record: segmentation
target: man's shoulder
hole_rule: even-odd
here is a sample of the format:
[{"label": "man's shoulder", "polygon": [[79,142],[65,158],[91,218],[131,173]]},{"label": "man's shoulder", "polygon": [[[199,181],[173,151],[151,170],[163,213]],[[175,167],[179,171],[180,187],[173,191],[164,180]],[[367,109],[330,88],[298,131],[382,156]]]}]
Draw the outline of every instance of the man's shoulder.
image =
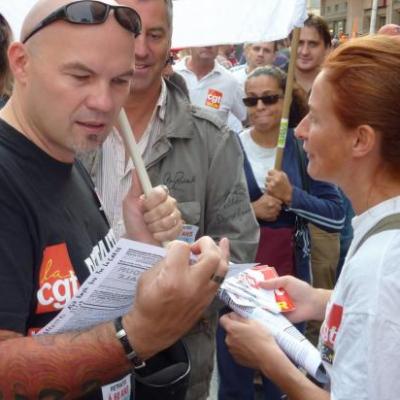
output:
[{"label": "man's shoulder", "polygon": [[241,73],[246,70],[247,64],[243,64],[235,66],[230,69],[230,72],[234,74]]},{"label": "man's shoulder", "polygon": [[196,122],[205,124],[209,125],[213,128],[221,132],[225,132],[229,130],[226,125],[219,116],[203,107],[200,107],[195,105],[191,105],[191,114]]}]

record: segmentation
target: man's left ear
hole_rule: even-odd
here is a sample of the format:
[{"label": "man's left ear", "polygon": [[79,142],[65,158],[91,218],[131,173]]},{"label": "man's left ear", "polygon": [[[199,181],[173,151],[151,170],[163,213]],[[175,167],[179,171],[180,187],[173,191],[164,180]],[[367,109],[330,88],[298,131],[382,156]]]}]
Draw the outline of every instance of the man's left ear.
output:
[{"label": "man's left ear", "polygon": [[363,157],[369,153],[375,148],[377,141],[377,132],[369,125],[361,125],[357,127],[354,135],[353,148],[353,155],[356,157]]},{"label": "man's left ear", "polygon": [[10,68],[13,74],[14,79],[22,83],[26,81],[27,76],[27,72],[28,56],[27,51],[23,44],[19,42],[15,42],[10,45],[8,52],[8,57]]}]

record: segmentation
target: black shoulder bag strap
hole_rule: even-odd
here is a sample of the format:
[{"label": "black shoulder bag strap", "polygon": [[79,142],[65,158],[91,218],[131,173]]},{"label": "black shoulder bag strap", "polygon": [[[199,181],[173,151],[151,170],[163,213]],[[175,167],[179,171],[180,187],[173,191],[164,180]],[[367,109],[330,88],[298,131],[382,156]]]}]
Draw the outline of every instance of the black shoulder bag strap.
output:
[{"label": "black shoulder bag strap", "polygon": [[374,235],[384,231],[392,230],[396,229],[400,229],[400,213],[396,213],[398,214],[393,214],[386,217],[381,220],[375,225],[365,234],[357,245],[353,252],[353,256],[357,252],[367,239]]}]

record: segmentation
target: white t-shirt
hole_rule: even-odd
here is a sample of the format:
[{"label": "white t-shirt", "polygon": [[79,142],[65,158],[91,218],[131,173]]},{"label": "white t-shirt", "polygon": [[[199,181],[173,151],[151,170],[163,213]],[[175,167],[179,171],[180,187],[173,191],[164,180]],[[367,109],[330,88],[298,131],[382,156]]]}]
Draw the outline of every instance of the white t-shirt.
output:
[{"label": "white t-shirt", "polygon": [[188,88],[191,102],[195,105],[206,108],[216,113],[221,118],[223,122],[227,122],[229,111],[242,122],[246,117],[246,108],[242,101],[244,94],[243,90],[236,80],[232,77],[231,73],[215,61],[213,70],[205,76],[198,80],[196,75],[192,71],[187,68],[187,63],[188,57],[186,57],[174,65],[174,70],[183,76]]},{"label": "white t-shirt", "polygon": [[276,148],[266,148],[259,145],[253,140],[251,136],[251,132],[252,128],[248,128],[242,132],[239,136],[242,143],[253,172],[255,178],[258,186],[263,193],[265,192],[265,182],[268,171],[274,168],[274,164],[276,155]]},{"label": "white t-shirt", "polygon": [[400,212],[400,196],[381,203],[353,219],[354,237],[341,274],[328,305],[325,320],[321,329],[320,342],[321,354],[331,379],[331,400],[392,400],[400,397],[400,249],[400,230],[385,231],[372,236],[353,254],[357,244],[368,231],[379,221],[386,216]]}]

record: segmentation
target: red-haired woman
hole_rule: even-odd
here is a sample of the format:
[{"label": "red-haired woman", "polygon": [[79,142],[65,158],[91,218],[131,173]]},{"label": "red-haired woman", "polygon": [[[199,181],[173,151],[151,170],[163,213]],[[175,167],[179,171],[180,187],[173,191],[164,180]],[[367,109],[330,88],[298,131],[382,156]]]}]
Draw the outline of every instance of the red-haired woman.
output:
[{"label": "red-haired woman", "polygon": [[304,147],[309,157],[308,172],[313,178],[337,183],[350,199],[357,216],[353,219],[354,237],[341,274],[334,291],[316,289],[292,277],[282,277],[263,285],[267,288],[284,287],[294,298],[297,309],[287,316],[294,322],[309,320],[324,320],[320,337],[321,356],[330,380],[330,390],[323,390],[312,383],[291,363],[270,334],[255,321],[246,321],[233,314],[223,316],[221,322],[228,334],[226,341],[234,357],[243,364],[259,369],[285,391],[292,400],[347,399],[382,400],[399,398],[400,388],[398,350],[400,346],[400,226],[400,104],[398,100],[400,91],[400,41],[380,35],[352,40],[342,45],[329,56],[314,83],[309,103],[310,111],[297,128],[296,135],[304,140]]}]

